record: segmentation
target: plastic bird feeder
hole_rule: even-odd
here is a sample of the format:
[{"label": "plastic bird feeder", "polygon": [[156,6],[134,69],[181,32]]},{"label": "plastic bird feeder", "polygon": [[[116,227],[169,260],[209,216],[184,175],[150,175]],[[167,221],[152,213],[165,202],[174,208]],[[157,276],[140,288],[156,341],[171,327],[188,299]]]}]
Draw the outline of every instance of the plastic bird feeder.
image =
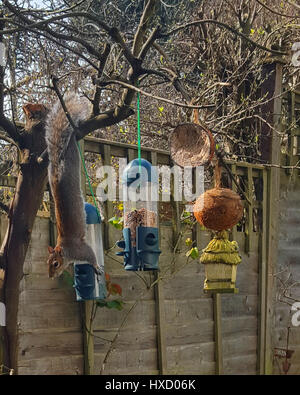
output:
[{"label": "plastic bird feeder", "polygon": [[104,261],[101,226],[101,219],[98,214],[97,210],[92,204],[85,203],[87,231],[87,240],[91,246],[96,256],[98,265],[102,270],[103,274],[97,276],[94,269],[90,264],[74,262],[74,286],[76,293],[76,301],[93,300],[101,300],[105,299],[107,295],[104,272]]},{"label": "plastic bird feeder", "polygon": [[157,187],[157,174],[152,166],[147,160],[141,159],[135,159],[128,164],[124,170],[122,178],[123,190],[124,221],[123,236],[124,240],[117,242],[118,247],[124,250],[116,253],[117,255],[124,256],[124,266],[125,270],[134,271],[142,271],[157,270],[160,251],[159,246],[158,219],[158,209],[156,199],[152,199],[153,188]]}]

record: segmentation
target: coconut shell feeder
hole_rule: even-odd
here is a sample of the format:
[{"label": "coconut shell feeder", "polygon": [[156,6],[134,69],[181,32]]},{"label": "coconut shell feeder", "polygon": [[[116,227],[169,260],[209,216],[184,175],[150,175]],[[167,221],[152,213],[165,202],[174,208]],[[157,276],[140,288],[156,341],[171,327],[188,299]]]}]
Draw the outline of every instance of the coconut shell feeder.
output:
[{"label": "coconut shell feeder", "polygon": [[171,158],[175,163],[181,167],[189,166],[190,167],[195,167],[209,164],[214,156],[215,148],[214,140],[211,132],[204,124],[200,124],[199,119],[198,112],[194,110],[193,115],[194,123],[186,123],[178,125],[171,134],[169,140]]},{"label": "coconut shell feeder", "polygon": [[194,207],[194,215],[197,221],[206,228],[215,231],[220,231],[230,229],[239,222],[243,215],[243,205],[240,196],[235,192],[230,189],[221,187],[221,174],[219,162],[218,162],[215,169],[215,176],[216,182],[214,188],[207,191],[200,196],[196,201]]}]

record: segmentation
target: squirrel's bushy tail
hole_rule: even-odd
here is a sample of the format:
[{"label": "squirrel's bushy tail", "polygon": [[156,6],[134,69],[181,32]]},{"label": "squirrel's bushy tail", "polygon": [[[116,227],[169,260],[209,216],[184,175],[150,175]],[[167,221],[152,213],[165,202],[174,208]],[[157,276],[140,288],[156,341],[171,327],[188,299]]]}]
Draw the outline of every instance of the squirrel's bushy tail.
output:
[{"label": "squirrel's bushy tail", "polygon": [[[73,131],[59,100],[58,100],[48,114],[46,122],[46,139],[48,150],[49,160],[51,164],[59,164],[60,161],[67,146]],[[79,122],[87,119],[90,112],[90,104],[87,98],[81,98],[75,93],[70,93],[63,98],[67,109],[75,125],[78,126]]]}]

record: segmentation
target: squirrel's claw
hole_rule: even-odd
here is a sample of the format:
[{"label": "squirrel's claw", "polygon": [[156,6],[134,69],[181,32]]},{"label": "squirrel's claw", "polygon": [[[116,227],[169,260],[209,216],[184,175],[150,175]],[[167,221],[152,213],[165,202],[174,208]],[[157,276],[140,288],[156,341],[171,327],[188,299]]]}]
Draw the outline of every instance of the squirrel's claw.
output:
[{"label": "squirrel's claw", "polygon": [[101,278],[101,277],[104,273],[103,269],[99,266],[95,266],[97,267],[94,266],[95,273],[97,278],[98,283],[99,282]]}]

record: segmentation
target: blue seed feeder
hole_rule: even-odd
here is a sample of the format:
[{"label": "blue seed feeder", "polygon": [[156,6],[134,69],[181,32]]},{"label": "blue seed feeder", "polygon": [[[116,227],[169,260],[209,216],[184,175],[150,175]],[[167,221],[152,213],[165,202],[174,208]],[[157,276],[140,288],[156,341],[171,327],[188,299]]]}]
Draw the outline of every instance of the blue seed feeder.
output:
[{"label": "blue seed feeder", "polygon": [[107,295],[104,271],[104,261],[101,226],[101,219],[98,214],[97,210],[92,204],[85,203],[87,231],[87,240],[96,255],[98,265],[102,270],[103,274],[97,276],[93,267],[89,264],[74,262],[74,286],[76,293],[76,301],[93,300],[101,300],[105,299]]},{"label": "blue seed feeder", "polygon": [[148,161],[143,159],[135,159],[128,164],[125,168],[122,177],[123,190],[124,222],[123,234],[124,240],[116,242],[118,246],[124,250],[116,253],[116,254],[124,257],[124,266],[125,270],[134,271],[141,271],[157,270],[160,251],[159,246],[158,221],[157,198],[157,191],[158,179],[156,171]]}]

